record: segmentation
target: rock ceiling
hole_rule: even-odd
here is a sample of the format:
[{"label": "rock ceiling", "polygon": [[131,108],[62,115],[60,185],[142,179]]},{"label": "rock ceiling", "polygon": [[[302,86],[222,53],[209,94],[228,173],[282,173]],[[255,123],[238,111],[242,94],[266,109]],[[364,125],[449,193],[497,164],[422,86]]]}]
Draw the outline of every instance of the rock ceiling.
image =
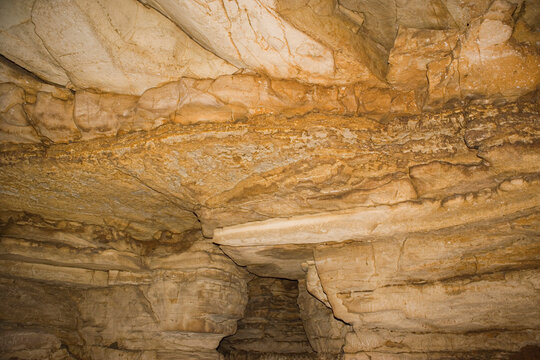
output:
[{"label": "rock ceiling", "polygon": [[0,359],[95,360],[224,359],[504,359],[540,356],[540,99],[540,1],[534,0],[45,0],[0,0]]}]

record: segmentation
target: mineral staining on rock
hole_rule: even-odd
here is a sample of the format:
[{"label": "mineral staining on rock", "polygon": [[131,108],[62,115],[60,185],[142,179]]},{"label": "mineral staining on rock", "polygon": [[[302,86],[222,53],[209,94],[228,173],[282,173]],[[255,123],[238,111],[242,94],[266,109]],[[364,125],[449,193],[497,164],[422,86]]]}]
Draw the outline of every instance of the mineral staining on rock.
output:
[{"label": "mineral staining on rock", "polygon": [[535,358],[540,347],[540,166],[539,53],[538,2],[533,0],[329,1],[214,1],[124,0],[117,2],[76,0],[0,2],[0,359],[76,360],[261,359],[492,359]]}]

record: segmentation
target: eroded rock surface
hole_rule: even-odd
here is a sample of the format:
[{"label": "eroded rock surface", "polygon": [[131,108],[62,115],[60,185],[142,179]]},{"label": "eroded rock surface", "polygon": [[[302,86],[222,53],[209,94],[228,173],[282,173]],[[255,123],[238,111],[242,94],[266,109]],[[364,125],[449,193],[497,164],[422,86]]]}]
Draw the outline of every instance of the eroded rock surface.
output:
[{"label": "eroded rock surface", "polygon": [[48,81],[65,86],[140,95],[146,89],[183,77],[209,78],[236,72],[236,68],[204,49],[192,40],[173,23],[155,11],[147,8],[135,0],[124,0],[113,3],[106,1],[56,1],[24,0],[12,6],[9,1],[2,1],[2,14],[0,38],[2,45],[2,55]]},{"label": "eroded rock surface", "polygon": [[313,356],[313,350],[308,341],[298,306],[296,302],[299,294],[297,281],[271,278],[256,278],[248,282],[248,302],[244,317],[238,324],[238,329],[235,334],[224,339],[220,346],[220,351],[224,353],[226,359],[237,359],[244,356],[248,359],[274,356],[278,358],[280,354],[295,354],[299,356]]},{"label": "eroded rock surface", "polygon": [[414,0],[174,1],[0,0],[0,359],[57,360],[280,359],[526,359],[540,356],[540,210],[539,5],[537,0]]},{"label": "eroded rock surface", "polygon": [[219,354],[215,351],[222,337],[235,333],[237,320],[241,318],[247,301],[245,274],[214,245],[194,234],[188,236],[157,240],[151,244],[138,242],[125,233],[110,227],[102,227],[73,222],[53,221],[18,213],[3,213],[0,242],[0,254],[2,286],[0,311],[2,319],[2,356],[6,358],[39,359],[136,359],[217,359]]}]

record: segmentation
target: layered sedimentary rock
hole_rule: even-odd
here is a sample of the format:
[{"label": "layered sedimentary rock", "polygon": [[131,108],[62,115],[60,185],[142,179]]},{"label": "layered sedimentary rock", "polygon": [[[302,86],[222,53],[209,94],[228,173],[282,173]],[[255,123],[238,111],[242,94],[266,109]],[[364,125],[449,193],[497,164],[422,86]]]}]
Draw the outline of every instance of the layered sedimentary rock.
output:
[{"label": "layered sedimentary rock", "polygon": [[[320,282],[308,282],[307,290],[331,307],[334,316],[354,327],[345,338],[346,353],[443,353],[482,351],[514,352],[537,342],[538,314],[532,312],[539,300],[536,282],[538,262],[538,192],[537,165],[538,117],[534,104],[524,102],[500,107],[472,106],[463,110],[404,117],[386,125],[372,120],[328,115],[306,115],[301,122],[269,116],[234,123],[223,129],[208,123],[182,128],[175,124],[142,134],[128,134],[113,140],[101,139],[73,144],[29,147],[24,158],[21,153],[3,152],[3,207],[14,211],[23,209],[46,216],[97,225],[121,227],[125,233],[146,244],[145,239],[165,240],[199,225],[184,220],[194,216],[189,208],[195,202],[207,206],[193,209],[210,235],[215,226],[286,215],[295,216],[289,220],[273,220],[226,228],[215,233],[214,238],[237,263],[260,275],[301,279],[314,270]],[[39,276],[67,283],[87,282],[104,287],[111,277],[98,270],[83,270],[75,276],[44,264],[30,266],[6,259],[6,275],[27,278],[39,267]],[[182,171],[200,171],[197,182],[170,182],[156,174],[174,174],[181,179]],[[143,202],[145,214],[168,213],[174,221],[162,221],[163,217],[140,217]],[[83,182],[108,185],[74,188],[71,182],[74,177]],[[243,136],[243,147],[232,146]],[[215,191],[219,189],[231,189],[219,196]],[[500,339],[494,343],[484,340],[495,336]],[[476,335],[475,342],[468,338],[472,330]],[[193,154],[203,141],[206,147]],[[103,197],[97,204],[94,200],[101,192]],[[219,199],[220,208],[211,207]],[[320,213],[325,208],[333,212]]]},{"label": "layered sedimentary rock", "polygon": [[224,353],[227,359],[256,358],[262,358],[272,356],[282,356],[288,354],[315,358],[304,328],[297,303],[297,299],[299,295],[297,282],[283,279],[267,278],[260,278],[256,277],[248,283],[248,302],[243,319],[238,322],[238,329],[235,334],[224,339],[220,345],[220,351]]},{"label": "layered sedimentary rock", "polygon": [[[537,306],[540,302],[538,287],[538,218],[537,139],[517,137],[505,126],[513,116],[506,114],[497,122],[495,113],[490,113],[488,124],[481,125],[482,112],[477,109],[470,113],[476,119],[466,125],[463,140],[483,161],[476,164],[438,160],[412,166],[407,173],[414,191],[409,199],[386,205],[372,204],[358,208],[251,223],[226,228],[215,233],[215,239],[238,262],[259,275],[307,279],[307,290],[333,310],[334,315],[355,328],[347,334],[344,349],[351,359],[401,357],[437,358],[458,357],[491,358],[515,352],[539,343]],[[536,114],[530,121],[517,121],[527,128],[539,120]]]},{"label": "layered sedimentary rock", "polygon": [[325,356],[330,359],[333,358],[339,358],[339,354],[342,353],[345,342],[345,336],[352,330],[349,325],[335,318],[331,308],[325,303],[308,292],[305,279],[298,281],[298,304],[301,316],[307,336],[312,347],[320,359]]},{"label": "layered sedimentary rock", "polygon": [[540,345],[540,210],[539,6],[536,0],[326,1],[221,1],[123,0],[119,2],[74,0],[0,2],[0,359],[41,359],[282,359],[502,359],[538,357]]},{"label": "layered sedimentary rock", "polygon": [[213,245],[195,233],[181,238],[163,239],[149,243],[138,242],[125,233],[110,227],[103,227],[73,222],[47,220],[39,217],[13,213],[3,213],[0,242],[0,254],[2,285],[0,308],[3,332],[1,346],[3,358],[40,359],[136,359],[217,359],[216,349],[222,337],[235,333],[237,319],[241,319],[246,301],[246,275]]}]

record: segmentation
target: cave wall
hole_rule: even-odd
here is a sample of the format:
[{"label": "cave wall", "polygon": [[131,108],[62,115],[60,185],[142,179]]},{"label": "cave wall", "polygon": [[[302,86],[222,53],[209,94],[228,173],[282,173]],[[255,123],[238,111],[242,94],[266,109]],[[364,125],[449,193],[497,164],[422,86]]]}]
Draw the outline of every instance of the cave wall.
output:
[{"label": "cave wall", "polygon": [[239,321],[236,333],[222,340],[219,350],[224,353],[226,359],[245,359],[274,357],[278,359],[282,357],[286,359],[289,354],[311,358],[315,358],[304,328],[297,301],[299,291],[297,281],[282,279],[256,277],[248,283],[248,301],[243,318]]},{"label": "cave wall", "polygon": [[145,359],[343,359],[347,360],[522,359],[540,357],[540,99],[540,5],[538,0],[412,0],[177,1],[161,0],[0,0],[0,359],[51,360]]},{"label": "cave wall", "polygon": [[247,300],[246,287],[246,274],[240,269],[215,246],[196,233],[164,244],[157,241],[151,244],[138,242],[125,233],[110,227],[101,227],[73,222],[53,221],[25,214],[3,213],[1,226],[0,247],[2,289],[0,307],[2,325],[1,358],[45,359],[218,359],[216,349],[222,337],[235,333],[236,321],[242,317]]}]

